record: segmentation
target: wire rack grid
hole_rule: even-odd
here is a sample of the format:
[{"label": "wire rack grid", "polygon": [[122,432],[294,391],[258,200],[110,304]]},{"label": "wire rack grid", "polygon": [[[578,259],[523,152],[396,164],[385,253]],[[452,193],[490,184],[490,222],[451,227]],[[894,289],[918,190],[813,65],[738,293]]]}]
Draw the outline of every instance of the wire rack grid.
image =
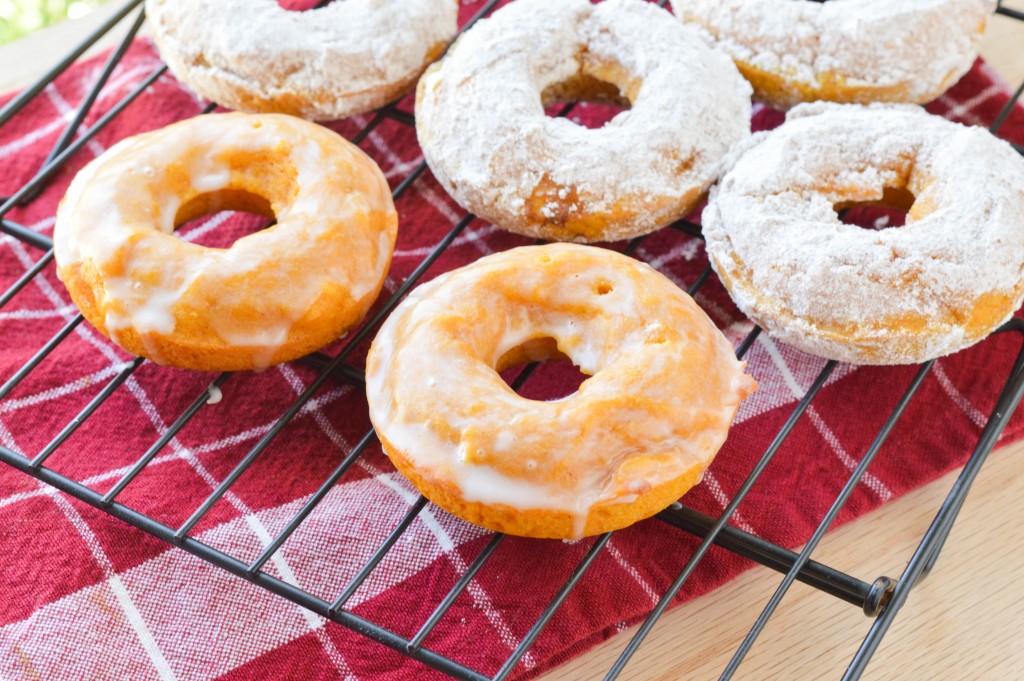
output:
[{"label": "wire rack grid", "polygon": [[[46,466],[46,462],[145,361],[132,360],[32,458],[0,445],[0,460],[22,472],[224,570],[458,679],[507,679],[610,540],[611,533],[598,537],[496,674],[485,675],[431,649],[424,642],[503,541],[503,535],[494,535],[411,638],[347,610],[346,605],[429,502],[421,496],[336,598],[326,600],[264,571],[266,564],[376,440],[373,431],[367,432],[254,560],[244,560],[213,547],[191,535],[197,525],[329,380],[362,387],[362,371],[345,361],[475,218],[465,214],[377,311],[334,355],[317,353],[302,360],[318,370],[316,378],[293,402],[283,404],[276,422],[181,525],[172,527],[117,501],[120,495],[206,404],[210,394],[232,378],[226,372],[216,377],[110,489],[103,494]],[[842,678],[858,679],[912,588],[931,570],[974,479],[1024,393],[1024,348],[1013,363],[969,459],[899,578],[880,577],[868,582],[811,559],[812,552],[835,520],[933,365],[921,365],[799,554],[732,526],[729,520],[810,406],[837,364],[828,362],[782,424],[721,514],[714,518],[678,503],[657,516],[660,520],[702,540],[631,639],[605,678],[617,678],[667,607],[685,585],[713,545],[785,574],[720,677],[730,679],[795,580],[861,608],[874,622]],[[36,175],[13,195],[0,200],[0,231],[43,253],[0,297],[2,308],[52,263],[52,240],[4,217],[15,207],[32,201],[60,168],[166,71],[166,65],[157,68],[85,130],[83,125],[99,94],[145,21],[141,0],[131,0],[35,83],[0,109],[0,127],[9,121],[98,40],[128,19],[129,27]],[[79,314],[65,325],[0,386],[1,402],[84,321]],[[379,110],[352,140],[358,144],[387,119],[412,127],[414,117],[393,105]],[[421,161],[393,188],[396,200],[427,168]],[[670,226],[681,238],[700,237],[700,226],[684,221]],[[991,128],[997,132],[1024,91],[1023,83]],[[737,355],[743,358],[761,332],[755,327],[737,347]],[[513,389],[520,390],[538,367],[530,364],[513,380]],[[1013,319],[997,333],[1024,335],[1024,320]],[[493,10],[499,0],[488,0],[462,30]],[[708,267],[688,289],[695,294],[713,274]],[[1024,14],[1001,6],[999,13],[1024,22]],[[644,237],[632,240],[624,250],[633,255]],[[574,105],[568,104],[558,112],[566,116]]]}]

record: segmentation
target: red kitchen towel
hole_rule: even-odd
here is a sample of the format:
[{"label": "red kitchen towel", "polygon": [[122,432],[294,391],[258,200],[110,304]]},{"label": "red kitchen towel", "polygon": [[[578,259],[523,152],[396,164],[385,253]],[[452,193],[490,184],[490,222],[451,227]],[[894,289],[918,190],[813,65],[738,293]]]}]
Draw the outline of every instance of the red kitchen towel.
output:
[{"label": "red kitchen towel", "polygon": [[[0,677],[7,679],[283,678],[422,679],[442,676],[417,662],[243,581],[0,464]],[[912,376],[915,368],[838,368],[733,519],[733,525],[790,547],[805,542]],[[193,531],[192,536],[241,560],[252,561],[370,427],[361,390],[329,381]],[[964,464],[1021,342],[1006,334],[938,362],[839,518],[842,523]],[[223,387],[223,400],[204,407],[117,499],[173,527],[183,522],[315,377],[314,370],[294,362],[259,373],[236,373]],[[592,646],[645,616],[689,557],[697,541],[653,519],[616,533],[516,670],[529,677]],[[425,646],[489,675],[499,668],[592,543],[506,539],[427,640]],[[375,445],[343,478],[265,568],[267,572],[332,601],[418,497]],[[47,466],[104,493],[208,385],[213,376],[155,366],[147,361],[47,461]],[[346,606],[350,611],[406,637],[413,635],[490,539],[490,534],[428,505]],[[84,323],[0,404],[0,445],[29,456],[38,453],[131,359]],[[686,504],[717,516],[825,362],[761,336],[747,357],[761,389],[742,406],[728,442],[702,483],[685,497]],[[35,174],[104,64],[95,58],[72,67],[0,131],[0,196],[14,192]],[[55,208],[75,172],[121,138],[197,114],[204,104],[165,74],[68,162],[33,202],[6,217],[43,234],[51,235]],[[6,380],[77,312],[50,265],[0,311],[0,381]],[[464,214],[427,172],[397,201],[402,227],[384,296],[390,295]],[[989,124],[1008,98],[1007,90],[981,61],[958,85],[928,108],[966,124]],[[685,288],[707,267],[701,241],[664,229],[644,240],[635,253]],[[388,119],[361,143],[395,186],[422,158],[412,128]],[[477,220],[457,238],[424,279],[527,240]],[[85,122],[91,124],[162,63],[149,42],[140,39],[117,67]],[[191,222],[179,234],[200,243],[223,244],[258,224],[250,215],[220,214]],[[712,550],[679,598],[705,593],[751,565],[726,551]],[[751,328],[713,277],[697,300],[735,343]],[[7,290],[43,253],[0,235],[0,290]],[[573,374],[546,364],[528,384],[525,395],[543,399],[566,393]],[[1024,144],[1024,108],[1015,108],[1000,135]],[[761,130],[781,123],[781,113],[758,108],[753,125]],[[367,115],[330,126],[350,138],[370,120]],[[590,124],[607,110],[581,104],[573,117]],[[1024,433],[1024,420],[1018,414],[1002,437],[1004,443]],[[464,22],[480,4],[473,1],[461,8]],[[367,342],[349,360],[361,368]]]}]

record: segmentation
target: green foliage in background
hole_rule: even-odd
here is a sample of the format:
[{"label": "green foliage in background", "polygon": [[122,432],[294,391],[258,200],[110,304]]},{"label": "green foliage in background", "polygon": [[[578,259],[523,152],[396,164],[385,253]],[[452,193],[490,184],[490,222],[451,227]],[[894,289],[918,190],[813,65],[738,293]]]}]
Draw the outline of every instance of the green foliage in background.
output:
[{"label": "green foliage in background", "polygon": [[24,35],[67,18],[76,18],[82,16],[107,0],[0,0],[0,44],[10,42]]}]

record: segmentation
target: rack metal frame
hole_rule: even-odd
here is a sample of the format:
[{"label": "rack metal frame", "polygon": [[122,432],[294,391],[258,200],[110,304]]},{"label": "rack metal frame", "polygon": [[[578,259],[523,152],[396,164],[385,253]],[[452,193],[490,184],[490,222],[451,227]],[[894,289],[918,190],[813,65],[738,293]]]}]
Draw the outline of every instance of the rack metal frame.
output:
[{"label": "rack metal frame", "polygon": [[[428,503],[422,495],[334,601],[327,601],[263,571],[263,567],[375,440],[375,432],[369,430],[257,558],[249,563],[199,541],[189,533],[329,379],[361,386],[362,371],[345,362],[355,348],[371,334],[394,307],[475,217],[466,213],[380,308],[333,356],[317,353],[301,360],[319,370],[315,381],[296,399],[286,406],[274,426],[260,439],[182,525],[173,528],[117,501],[118,497],[170,441],[204,406],[211,391],[231,379],[229,372],[217,376],[105,495],[44,465],[46,461],[146,360],[136,359],[121,371],[32,459],[0,445],[0,461],[160,539],[328,619],[457,678],[478,681],[507,679],[607,543],[612,533],[599,536],[497,673],[489,677],[427,647],[424,641],[504,539],[495,533],[413,637],[404,637],[345,608],[348,601]],[[996,332],[1021,335],[1022,345],[972,453],[899,578],[880,577],[867,582],[810,558],[933,366],[931,361],[921,365],[803,549],[797,553],[731,526],[728,522],[824,385],[837,363],[826,363],[721,514],[714,518],[678,503],[656,516],[662,521],[703,540],[633,636],[605,678],[617,678],[665,610],[683,587],[713,544],[785,574],[720,677],[730,679],[795,580],[858,607],[875,620],[842,679],[858,679],[911,590],[932,569],[972,483],[1024,394],[1024,320],[1013,319]],[[34,265],[0,296],[1,309],[53,261],[52,239],[5,218],[13,207],[31,202],[59,168],[167,71],[159,66],[85,131],[80,128],[102,89],[145,20],[142,0],[131,0],[31,86],[0,108],[0,127],[5,124],[102,37],[134,14],[121,42],[113,49],[96,81],[35,176],[11,196],[0,199],[0,230],[43,253]],[[0,402],[84,321],[80,314],[72,319],[0,386]],[[390,105],[378,111],[352,141],[358,144],[386,119],[414,126],[414,117]],[[427,168],[421,161],[393,190],[397,200]],[[1024,92],[1023,82],[991,127],[996,133]],[[700,236],[699,225],[682,221],[671,226],[681,237]],[[755,327],[736,349],[740,358],[748,351],[761,331]],[[462,30],[492,11],[499,0],[488,0]],[[517,391],[531,377],[536,364],[524,368],[512,385]],[[712,274],[708,267],[688,289],[694,295]],[[999,14],[1024,22],[1024,13],[1000,6]],[[643,237],[631,241],[625,250],[631,255],[642,241]],[[567,115],[573,106],[568,104],[558,115]]]}]

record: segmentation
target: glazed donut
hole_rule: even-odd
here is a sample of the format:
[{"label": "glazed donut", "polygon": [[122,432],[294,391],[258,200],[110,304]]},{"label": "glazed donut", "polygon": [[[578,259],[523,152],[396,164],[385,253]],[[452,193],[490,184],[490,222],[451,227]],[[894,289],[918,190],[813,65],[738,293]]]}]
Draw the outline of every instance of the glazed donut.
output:
[{"label": "glazed donut", "polygon": [[[397,229],[397,217],[386,180],[374,162],[334,132],[312,123],[284,115],[219,114],[198,117],[121,141],[81,170],[72,182],[57,211],[53,240],[58,273],[84,317],[121,348],[161,364],[207,371],[259,369],[307,354],[331,341],[359,322],[378,294],[390,263]],[[243,210],[276,219],[275,226],[240,238],[228,249],[208,248],[179,239],[172,232],[191,218],[223,210]]]},{"label": "glazed donut", "polygon": [[[861,364],[909,364],[951,353],[979,341],[1010,317],[1024,299],[1024,160],[1007,144],[980,128],[963,126],[931,115],[912,105],[845,105],[818,103],[794,107],[783,125],[770,133],[759,133],[733,151],[730,168],[704,210],[703,229],[711,263],[739,308],[774,336],[814,355]],[[854,204],[875,202],[907,208],[906,225],[875,231],[841,223],[837,211]]]},{"label": "glazed donut", "polygon": [[146,12],[159,53],[175,76],[201,96],[226,107],[243,111],[288,113],[314,120],[338,119],[374,109],[400,97],[412,87],[426,66],[438,58],[457,31],[458,0],[406,0],[402,1],[348,0],[305,12],[287,11],[274,0],[146,0]]},{"label": "glazed donut", "polygon": [[[518,0],[466,31],[443,61],[431,67],[418,84],[416,109],[417,133],[425,158],[440,183],[464,207],[505,229],[543,239],[584,242],[621,239],[652,232],[690,212],[719,173],[722,157],[731,144],[749,136],[751,90],[728,59],[710,49],[663,10],[640,0],[608,0],[595,6],[586,0]],[[586,129],[564,118],[546,117],[544,103],[579,99],[619,101],[631,106],[600,129]]]},{"label": "glazed donut", "polygon": [[[757,387],[727,341],[690,297],[648,265],[608,250],[570,244],[521,247],[484,258],[416,289],[384,323],[369,352],[366,375],[370,417],[384,448],[397,468],[433,502],[461,518],[496,531],[531,537],[574,538],[620,528],[661,511],[697,482],[723,442],[740,401]],[[572,396],[549,402],[529,400],[514,393],[497,372],[508,366],[554,356],[570,358],[589,377]]]},{"label": "glazed donut", "polygon": [[783,110],[805,101],[824,100],[848,103],[892,102],[927,103],[947,90],[970,68],[978,53],[980,40],[989,16],[995,11],[997,0],[835,0],[823,3],[794,0],[670,0],[674,11],[685,23],[701,27],[713,43],[731,55],[742,73],[753,85],[757,99]]}]

